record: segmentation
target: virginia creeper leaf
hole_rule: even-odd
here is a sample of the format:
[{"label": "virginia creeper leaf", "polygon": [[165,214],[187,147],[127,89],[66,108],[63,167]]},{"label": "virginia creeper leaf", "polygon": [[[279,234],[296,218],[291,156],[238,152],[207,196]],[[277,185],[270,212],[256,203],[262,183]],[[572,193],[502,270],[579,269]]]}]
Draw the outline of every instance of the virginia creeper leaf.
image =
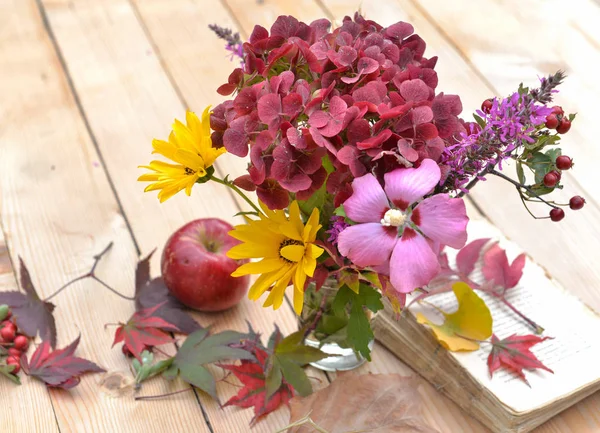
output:
[{"label": "virginia creeper leaf", "polygon": [[508,259],[505,251],[500,246],[496,244],[483,254],[483,275],[488,281],[506,290],[515,287],[521,279],[526,260],[526,255],[522,253],[509,265]]},{"label": "virginia creeper leaf", "polygon": [[551,337],[541,337],[534,335],[530,335],[518,336],[514,334],[502,340],[498,339],[496,335],[492,335],[492,349],[488,357],[488,366],[491,378],[493,373],[502,367],[506,368],[513,372],[526,383],[529,384],[523,372],[523,369],[542,369],[552,373],[554,372],[544,365],[530,350],[531,347],[550,338]]},{"label": "virginia creeper leaf", "polygon": [[445,320],[442,325],[435,324],[428,319],[421,313],[416,314],[418,323],[428,325],[442,346],[451,351],[471,351],[479,349],[479,344],[476,340],[487,340],[492,334],[492,317],[490,312],[484,301],[465,283],[461,282],[453,283],[452,288],[458,302],[458,308],[456,312],[452,313],[443,313]]},{"label": "virginia creeper leaf", "polygon": [[162,373],[171,367],[175,357],[171,357],[154,363],[154,355],[150,352],[146,350],[141,353],[141,362],[136,359],[134,359],[132,363],[136,375],[135,379],[137,385],[145,380]]},{"label": "virginia creeper leaf", "polygon": [[210,373],[203,365],[227,360],[253,359],[252,353],[241,348],[243,340],[247,339],[247,335],[234,331],[226,331],[210,336],[208,329],[200,329],[189,335],[179,350],[173,361],[173,368],[169,370],[169,377],[174,378],[176,368],[179,375],[184,381],[204,391],[217,400],[215,380]]},{"label": "virginia creeper leaf", "polygon": [[160,305],[154,315],[177,327],[180,333],[188,334],[194,332],[202,327],[183,309],[186,307],[170,294],[162,278],[158,278],[150,279],[150,260],[153,254],[152,251],[146,258],[139,261],[136,270],[136,287],[135,300],[136,310],[140,311]]},{"label": "virginia creeper leaf", "polygon": [[21,365],[24,372],[28,375],[36,378],[44,382],[47,386],[65,389],[70,389],[78,385],[80,381],[80,376],[85,373],[96,372],[104,372],[105,370],[94,363],[90,361],[74,356],[75,351],[80,341],[80,336],[68,346],[63,349],[58,349],[51,352],[51,344],[47,341],[43,341],[37,348],[28,361],[24,353],[21,358]]},{"label": "virginia creeper leaf", "polygon": [[156,346],[169,343],[174,341],[166,331],[178,331],[177,327],[154,315],[156,311],[161,307],[157,306],[134,313],[127,323],[123,324],[116,329],[113,345],[123,341],[125,346],[137,360],[141,360],[141,354],[146,346]]},{"label": "virginia creeper leaf", "polygon": [[13,313],[15,323],[21,332],[31,337],[38,335],[44,341],[49,341],[52,348],[56,348],[56,327],[53,313],[55,306],[54,304],[41,300],[31,280],[30,274],[23,260],[19,257],[21,289],[26,293],[16,291],[0,292],[0,304],[7,304],[11,309]]}]

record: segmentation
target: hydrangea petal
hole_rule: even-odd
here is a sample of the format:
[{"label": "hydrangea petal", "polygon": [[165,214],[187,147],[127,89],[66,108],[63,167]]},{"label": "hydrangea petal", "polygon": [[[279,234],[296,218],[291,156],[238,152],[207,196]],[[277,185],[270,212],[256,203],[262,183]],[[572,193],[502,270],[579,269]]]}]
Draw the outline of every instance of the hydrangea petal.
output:
[{"label": "hydrangea petal", "polygon": [[338,237],[338,249],[342,255],[347,256],[356,266],[369,266],[380,265],[388,260],[393,248],[397,241],[396,232],[397,229],[393,227],[386,227],[378,223],[366,223],[348,227],[341,232]]},{"label": "hydrangea petal", "polygon": [[440,271],[440,266],[436,255],[425,238],[410,228],[405,228],[402,236],[395,246],[390,259],[390,276],[391,282],[397,292],[408,293],[429,283]]},{"label": "hydrangea petal", "polygon": [[459,198],[451,198],[446,194],[437,194],[422,201],[415,209],[411,218],[424,234],[432,240],[451,247],[459,249],[463,247],[467,240],[467,234],[466,227],[469,220],[466,213],[466,208],[463,199]]},{"label": "hydrangea petal", "polygon": [[385,185],[385,191],[393,204],[402,210],[406,210],[409,205],[415,202],[433,190],[440,180],[441,174],[440,169],[434,161],[430,159],[424,159],[418,168],[403,168],[397,169],[384,175]]},{"label": "hydrangea petal", "polygon": [[348,217],[353,221],[361,223],[374,222],[379,222],[387,209],[389,209],[389,204],[383,189],[375,177],[370,173],[354,179],[352,183],[353,193],[344,203],[344,209]]}]

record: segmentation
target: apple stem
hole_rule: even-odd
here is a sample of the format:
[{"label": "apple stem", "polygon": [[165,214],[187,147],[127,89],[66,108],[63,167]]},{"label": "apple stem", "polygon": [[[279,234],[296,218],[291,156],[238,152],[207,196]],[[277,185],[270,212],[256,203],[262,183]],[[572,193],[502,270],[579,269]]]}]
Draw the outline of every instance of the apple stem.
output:
[{"label": "apple stem", "polygon": [[101,259],[113,246],[112,240],[100,253],[94,256],[94,262],[91,269],[86,273],[75,278],[66,283],[57,290],[51,295],[44,299],[44,302],[48,302],[48,301],[56,296],[64,290],[73,284],[79,281],[89,278],[94,280],[116,295],[124,299],[129,300],[135,300],[135,298],[124,295],[108,285],[107,283],[97,277],[95,273],[97,265]]},{"label": "apple stem", "polygon": [[218,178],[214,176],[211,176],[211,180],[226,186],[233,190],[235,192],[243,199],[259,214],[263,213],[262,212],[241,190],[230,181],[226,181],[222,179]]}]

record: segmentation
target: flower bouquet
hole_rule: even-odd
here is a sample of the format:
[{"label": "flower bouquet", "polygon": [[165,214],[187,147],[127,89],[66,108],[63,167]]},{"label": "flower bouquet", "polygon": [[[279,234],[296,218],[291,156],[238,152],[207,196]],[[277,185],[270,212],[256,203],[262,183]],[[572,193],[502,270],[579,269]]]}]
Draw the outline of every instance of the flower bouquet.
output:
[{"label": "flower bouquet", "polygon": [[[438,91],[437,57],[425,57],[426,45],[409,23],[399,22],[386,28],[355,13],[334,30],[326,18],[306,24],[290,16],[279,16],[269,30],[257,25],[247,42],[220,26],[211,26],[241,64],[216,91],[231,98],[198,116],[188,111],[185,123],[176,120],[168,140],[153,140],[153,150],[173,162],[152,161],[139,180],[151,182],[145,191],[157,191],[161,202],[183,190],[190,196],[193,185],[213,181],[232,189],[248,203],[248,212],[242,212],[245,222],[229,233],[241,242],[229,250],[229,258],[254,260],[238,267],[233,276],[258,275],[248,294],[253,301],[264,296],[264,307],[281,308],[288,287],[294,311],[299,315],[307,342],[349,350],[357,361],[370,358],[372,334],[369,318],[383,307],[382,297],[387,298],[398,313],[405,307],[407,295],[416,292],[421,303],[430,293],[428,285],[445,270],[443,249],[463,249],[467,240],[468,215],[462,197],[488,176],[497,176],[513,184],[527,210],[536,218],[564,219],[564,206],[579,210],[586,202],[577,195],[567,204],[556,203],[545,197],[561,186],[561,171],[570,169],[573,161],[558,148],[561,135],[567,133],[575,116],[565,114],[561,107],[550,105],[564,76],[560,71],[540,80],[536,88],[519,87],[512,95],[485,99],[472,120],[462,119],[461,97]],[[218,177],[213,163],[226,152],[249,160],[245,175]],[[539,202],[549,207],[549,214],[537,217],[527,205]],[[509,160],[516,168],[516,180],[503,170]],[[464,296],[478,296],[469,288],[460,287]],[[257,194],[257,203],[246,195],[249,191]]]}]

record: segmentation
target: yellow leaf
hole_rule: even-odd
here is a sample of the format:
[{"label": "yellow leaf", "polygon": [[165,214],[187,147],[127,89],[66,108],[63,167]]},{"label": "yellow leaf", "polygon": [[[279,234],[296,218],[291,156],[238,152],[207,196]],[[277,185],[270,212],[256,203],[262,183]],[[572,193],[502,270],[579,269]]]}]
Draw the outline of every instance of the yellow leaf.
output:
[{"label": "yellow leaf", "polygon": [[451,351],[473,351],[479,349],[479,343],[472,340],[486,340],[492,335],[492,319],[490,311],[483,300],[466,284],[462,282],[456,282],[452,287],[458,302],[458,308],[456,312],[450,314],[444,313],[445,319],[443,325],[437,325],[433,323],[422,314],[418,312],[417,317],[418,323],[425,324],[431,328],[435,336],[443,347]]}]

